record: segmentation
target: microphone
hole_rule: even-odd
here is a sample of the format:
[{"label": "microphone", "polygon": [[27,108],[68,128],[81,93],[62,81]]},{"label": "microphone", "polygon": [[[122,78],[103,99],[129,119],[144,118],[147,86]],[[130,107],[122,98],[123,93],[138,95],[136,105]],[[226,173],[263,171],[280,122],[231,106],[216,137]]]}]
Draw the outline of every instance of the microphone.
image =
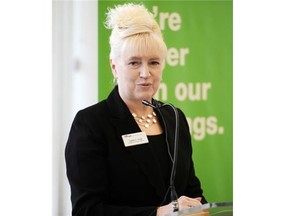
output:
[{"label": "microphone", "polygon": [[142,100],[142,104],[149,106],[157,110],[159,113],[163,121],[166,136],[166,140],[167,144],[169,144],[167,136],[167,128],[165,120],[160,109],[161,107],[165,106],[169,106],[174,111],[175,117],[175,122],[176,120],[175,127],[174,146],[174,153],[173,158],[172,158],[169,146],[168,147],[168,151],[170,158],[172,162],[172,168],[170,178],[170,193],[173,210],[173,212],[175,212],[179,211],[178,195],[177,194],[175,188],[174,183],[176,172],[177,161],[178,153],[178,149],[179,129],[179,117],[178,110],[171,104],[161,104],[153,98],[153,102],[157,105],[155,105],[151,103],[146,100]]},{"label": "microphone", "polygon": [[151,107],[158,110],[159,107],[157,107],[151,103],[146,100],[142,100],[142,104],[147,105],[145,106],[150,106]]}]

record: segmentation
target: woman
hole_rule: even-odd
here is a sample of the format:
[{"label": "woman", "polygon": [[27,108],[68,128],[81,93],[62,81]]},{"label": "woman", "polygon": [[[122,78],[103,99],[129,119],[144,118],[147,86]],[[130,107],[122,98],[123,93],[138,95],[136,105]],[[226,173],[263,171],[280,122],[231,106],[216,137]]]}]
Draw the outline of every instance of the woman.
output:
[{"label": "woman", "polygon": [[[198,179],[195,174],[193,165],[191,139],[187,122],[183,113],[178,109],[178,121],[175,120],[175,112],[169,106],[165,106],[152,98],[159,86],[167,50],[159,27],[152,15],[143,5],[131,4],[124,4],[108,10],[106,26],[112,30],[110,38],[110,63],[112,72],[117,84],[106,100],[78,112],[73,122],[67,143],[65,155],[68,179],[71,187],[72,215],[91,216],[97,215],[118,216],[155,215],[159,216],[171,213],[178,208],[180,210],[199,205],[206,202]],[[171,183],[171,170],[173,172],[175,129],[179,131],[177,171]],[[170,192],[174,187],[179,199],[175,196],[170,199]],[[155,105],[145,106],[143,100]]]}]

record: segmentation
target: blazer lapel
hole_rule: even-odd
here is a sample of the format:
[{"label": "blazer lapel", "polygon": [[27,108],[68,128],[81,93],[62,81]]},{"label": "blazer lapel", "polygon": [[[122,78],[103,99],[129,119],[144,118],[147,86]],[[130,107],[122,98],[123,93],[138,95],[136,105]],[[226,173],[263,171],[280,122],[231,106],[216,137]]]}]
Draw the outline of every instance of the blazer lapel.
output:
[{"label": "blazer lapel", "polygon": [[171,155],[173,158],[174,153],[174,149],[175,131],[176,124],[175,120],[175,116],[174,113],[171,112],[170,107],[162,106],[164,107],[160,107],[160,109],[161,115],[157,110],[157,116],[161,116],[160,121],[161,126],[165,129],[165,133],[167,133],[167,137],[169,149]]},{"label": "blazer lapel", "polygon": [[150,183],[154,188],[157,193],[162,199],[167,189],[162,179],[154,157],[150,147],[145,144],[138,145],[129,147],[125,147],[122,139],[122,135],[136,133],[141,131],[139,127],[135,121],[128,108],[120,97],[118,93],[117,85],[109,96],[107,100],[108,106],[111,112],[111,121],[114,125],[116,129],[117,133],[117,138],[123,147],[124,150],[130,153],[131,156],[134,160],[139,166],[144,175],[146,176]]}]

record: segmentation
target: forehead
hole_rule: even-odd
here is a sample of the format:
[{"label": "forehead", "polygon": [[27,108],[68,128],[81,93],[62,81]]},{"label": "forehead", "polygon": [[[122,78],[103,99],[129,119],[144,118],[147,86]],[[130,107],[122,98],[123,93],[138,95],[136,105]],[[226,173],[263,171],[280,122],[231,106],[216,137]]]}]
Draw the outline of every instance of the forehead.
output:
[{"label": "forehead", "polygon": [[123,45],[122,50],[122,57],[126,58],[135,57],[145,57],[154,58],[165,59],[166,47],[163,42],[152,36],[147,34],[148,35],[136,35],[127,39]]}]

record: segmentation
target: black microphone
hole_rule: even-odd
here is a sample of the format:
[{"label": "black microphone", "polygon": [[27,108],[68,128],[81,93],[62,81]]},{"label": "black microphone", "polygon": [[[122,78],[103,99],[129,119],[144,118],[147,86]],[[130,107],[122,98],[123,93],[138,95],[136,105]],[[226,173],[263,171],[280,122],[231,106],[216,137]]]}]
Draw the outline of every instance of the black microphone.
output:
[{"label": "black microphone", "polygon": [[175,122],[176,120],[175,127],[174,146],[174,153],[173,158],[172,158],[169,146],[168,144],[168,151],[170,158],[172,162],[172,168],[170,178],[170,193],[173,210],[173,212],[175,212],[179,211],[178,197],[175,188],[174,183],[176,172],[177,160],[178,152],[178,148],[179,128],[179,117],[178,110],[171,104],[163,104],[163,105],[159,103],[154,98],[153,101],[156,105],[155,105],[151,103],[146,100],[142,100],[142,104],[149,106],[157,110],[159,113],[163,121],[166,137],[166,141],[169,145],[167,137],[167,128],[165,120],[160,109],[160,108],[164,106],[168,106],[171,107],[174,112],[175,116]]},{"label": "black microphone", "polygon": [[142,100],[142,104],[147,105],[145,106],[149,106],[153,108],[158,110],[159,107],[157,105],[157,107],[151,103],[146,100]]}]

